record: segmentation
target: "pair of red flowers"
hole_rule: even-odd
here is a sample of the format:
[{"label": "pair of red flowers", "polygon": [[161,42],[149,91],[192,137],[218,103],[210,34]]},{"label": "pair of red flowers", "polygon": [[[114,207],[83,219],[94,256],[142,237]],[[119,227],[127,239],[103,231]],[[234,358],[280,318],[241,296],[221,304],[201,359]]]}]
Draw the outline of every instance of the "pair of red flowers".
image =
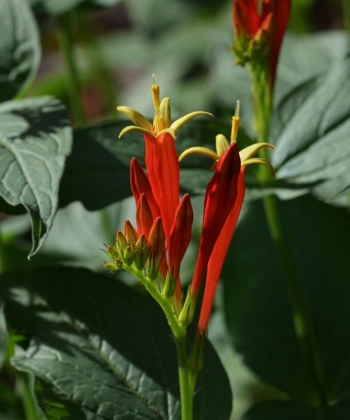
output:
[{"label": "pair of red flowers", "polygon": [[[127,107],[117,108],[129,117],[135,125],[126,128],[121,132],[120,136],[130,131],[140,131],[144,137],[146,150],[145,161],[147,172],[146,174],[135,158],[131,163],[131,187],[136,203],[137,231],[131,234],[138,243],[144,245],[127,246],[125,255],[133,256],[127,260],[132,264],[136,255],[144,255],[137,260],[145,265],[144,271],[150,279],[158,281],[160,291],[166,298],[174,298],[174,309],[180,322],[187,324],[192,320],[197,298],[206,276],[204,293],[198,326],[198,330],[202,335],[206,332],[217,286],[223,264],[240,212],[245,192],[244,173],[245,165],[259,163],[272,167],[269,163],[262,159],[251,157],[262,148],[271,146],[265,143],[258,143],[238,152],[236,140],[239,121],[239,109],[234,118],[230,143],[223,135],[216,136],[216,152],[200,147],[192,148],[181,154],[180,159],[191,153],[200,153],[214,160],[214,174],[207,187],[205,195],[201,237],[196,265],[192,281],[185,301],[183,303],[179,273],[181,263],[191,239],[193,215],[189,194],[185,194],[180,201],[179,174],[179,160],[175,147],[176,131],[184,124],[198,115],[209,114],[204,112],[194,112],[171,123],[170,100],[166,97],[160,103],[159,88],[154,82],[152,90],[155,113],[153,124],[137,111]],[[241,64],[261,58],[269,75],[269,79],[272,87],[274,82],[279,52],[290,9],[290,0],[262,0],[260,14],[258,10],[258,0],[233,0],[235,44],[234,50]]]},{"label": "pair of red flowers", "polygon": [[126,127],[119,136],[131,131],[139,131],[144,135],[146,153],[145,158],[147,175],[135,158],[131,163],[131,187],[136,203],[137,236],[146,238],[149,251],[149,259],[147,269],[148,276],[152,278],[155,264],[158,270],[157,279],[161,293],[168,298],[174,298],[174,308],[180,321],[186,324],[191,322],[199,293],[206,275],[206,283],[198,328],[202,333],[206,332],[220,273],[240,211],[245,193],[244,174],[245,165],[253,163],[262,163],[270,166],[265,160],[251,157],[263,147],[272,147],[267,144],[258,143],[238,152],[236,140],[239,121],[238,115],[233,118],[233,125],[231,143],[222,135],[216,137],[216,152],[200,147],[188,149],[181,155],[180,159],[191,153],[199,153],[214,159],[214,174],[206,189],[201,237],[195,271],[185,303],[183,303],[179,273],[181,263],[191,239],[192,233],[193,213],[189,195],[185,194],[180,201],[179,172],[179,160],[175,146],[176,130],[193,117],[209,113],[201,112],[194,112],[172,123],[170,119],[170,103],[167,97],[160,103],[159,97],[159,88],[155,83],[152,88],[155,116],[153,124],[135,110],[127,107],[117,108],[123,112],[134,122],[135,126]]}]

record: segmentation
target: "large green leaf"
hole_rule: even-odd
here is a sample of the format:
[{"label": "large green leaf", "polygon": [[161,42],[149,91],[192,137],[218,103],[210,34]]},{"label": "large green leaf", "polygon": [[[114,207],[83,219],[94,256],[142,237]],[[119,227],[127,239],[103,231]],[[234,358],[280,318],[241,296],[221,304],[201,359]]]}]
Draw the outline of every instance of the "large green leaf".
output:
[{"label": "large green leaf", "polygon": [[349,400],[345,400],[326,408],[321,408],[309,407],[300,402],[288,401],[289,402],[276,401],[266,402],[257,404],[243,416],[242,420],[320,420],[318,419],[327,420],[347,420],[349,417],[350,404]]},{"label": "large green leaf", "polygon": [[58,191],[59,183],[63,170],[66,156],[70,152],[71,142],[71,131],[66,111],[63,105],[56,99],[47,97],[15,101],[10,101],[0,105],[0,194],[3,199],[12,206],[23,205],[30,214],[32,221],[32,237],[33,245],[30,255],[35,254],[41,247],[51,227],[58,205]]},{"label": "large green leaf", "polygon": [[31,6],[40,11],[44,11],[46,13],[50,15],[56,16],[68,12],[72,10],[81,4],[91,4],[99,6],[108,7],[115,5],[122,0],[63,0],[65,1],[59,0],[28,0]]},{"label": "large green leaf", "polygon": [[[224,267],[223,275],[225,291],[225,308],[228,327],[237,350],[241,352],[245,363],[265,381],[299,399],[314,400],[316,393],[314,385],[307,372],[293,328],[291,312],[279,260],[270,236],[266,223],[262,204],[258,201],[248,204],[238,227]],[[348,212],[322,203],[308,195],[295,200],[280,202],[279,208],[282,219],[284,235],[289,246],[289,251],[296,273],[301,276],[321,352],[324,367],[326,394],[331,402],[350,389],[350,335],[348,324],[350,313],[348,298],[350,291],[348,260],[348,251],[350,247],[350,218]]]},{"label": "large green leaf", "polygon": [[[118,140],[119,133],[127,125],[131,124],[126,121],[106,122],[95,126],[75,130],[72,154],[68,157],[60,188],[60,205],[63,206],[73,201],[81,201],[88,210],[97,210],[131,195],[129,176],[129,168],[132,157],[137,157],[142,164],[144,160],[144,141],[142,135],[138,133],[130,133]],[[219,120],[201,120],[191,122],[180,130],[176,145],[179,153],[189,147],[196,145],[206,146],[215,149],[215,136],[220,133],[230,135],[230,123]],[[211,160],[200,157],[186,158],[181,164],[184,178],[181,183],[183,188],[189,191],[201,192],[205,190],[206,185],[211,176],[209,169],[211,165]],[[248,138],[242,134],[242,147],[249,142]]]},{"label": "large green leaf", "polygon": [[[350,160],[350,58],[338,62],[327,75],[299,86],[282,101],[274,116],[272,124],[272,138],[276,146],[272,159],[273,164],[277,170],[277,178],[287,180],[296,184],[301,183],[314,183],[323,199],[332,199],[347,191],[350,186],[349,164]],[[332,189],[320,189],[320,182],[332,180]]]},{"label": "large green leaf", "polygon": [[22,90],[36,71],[38,67],[40,58],[40,45],[36,25],[30,9],[24,0],[0,0],[0,23],[1,31],[0,54],[0,102],[12,99],[16,94]]},{"label": "large green leaf", "polygon": [[[36,387],[38,397],[42,407],[50,419],[59,419],[64,412],[67,419],[113,419],[117,418],[134,419],[180,419],[180,408],[175,347],[166,321],[162,312],[154,302],[120,283],[114,278],[108,278],[83,269],[58,268],[18,272],[1,276],[0,288],[5,304],[5,314],[10,330],[27,337],[24,343],[26,350],[15,356],[12,363],[17,369],[34,373],[39,381]],[[232,408],[232,397],[226,374],[218,357],[209,344],[206,351],[206,363],[203,372],[199,377],[198,387],[195,397],[195,419],[228,419]]]}]

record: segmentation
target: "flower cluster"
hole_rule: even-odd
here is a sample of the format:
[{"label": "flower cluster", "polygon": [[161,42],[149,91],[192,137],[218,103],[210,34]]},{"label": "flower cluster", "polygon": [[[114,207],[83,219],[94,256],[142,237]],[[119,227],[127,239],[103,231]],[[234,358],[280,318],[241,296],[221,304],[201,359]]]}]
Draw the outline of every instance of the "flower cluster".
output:
[{"label": "flower cluster", "polygon": [[248,62],[255,68],[263,67],[268,67],[269,71],[269,79],[272,86],[274,84],[279,53],[283,37],[287,24],[290,12],[290,0],[262,0],[260,9],[258,0],[233,0],[233,25],[235,37],[235,43],[233,51],[237,58],[237,63],[243,65]]},{"label": "flower cluster", "polygon": [[[103,265],[112,272],[124,267],[147,286],[147,282],[153,282],[164,299],[169,299],[179,323],[185,326],[192,321],[199,293],[206,277],[204,296],[198,326],[200,333],[205,336],[213,303],[216,288],[224,260],[238,219],[244,196],[244,168],[249,164],[261,163],[273,169],[268,162],[262,159],[253,157],[260,149],[271,146],[265,143],[257,143],[239,152],[236,140],[239,122],[239,103],[232,121],[232,130],[230,142],[222,135],[216,136],[216,152],[202,147],[194,147],[187,150],[178,158],[175,146],[177,131],[182,125],[194,117],[201,115],[212,115],[205,112],[193,112],[171,124],[169,98],[159,101],[159,87],[153,83],[152,90],[155,113],[153,124],[138,112],[128,107],[119,107],[136,125],[124,128],[120,136],[130,131],[138,131],[142,133],[145,141],[145,155],[146,173],[134,157],[131,162],[130,171],[131,188],[136,204],[136,229],[126,220],[123,233],[117,232],[115,245],[107,248],[107,254],[112,261]],[[183,302],[180,275],[180,266],[191,239],[192,234],[193,214],[190,198],[186,193],[180,200],[179,169],[179,161],[195,152],[212,158],[214,163],[211,169],[215,172],[205,192],[202,231],[197,260],[192,282],[189,287],[186,299]]]}]

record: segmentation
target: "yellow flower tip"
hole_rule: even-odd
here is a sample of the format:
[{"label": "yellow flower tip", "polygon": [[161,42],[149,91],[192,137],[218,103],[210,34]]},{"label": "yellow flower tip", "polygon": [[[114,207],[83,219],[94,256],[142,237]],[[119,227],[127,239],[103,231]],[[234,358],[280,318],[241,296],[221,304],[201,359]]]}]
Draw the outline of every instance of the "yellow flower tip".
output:
[{"label": "yellow flower tip", "polygon": [[181,153],[181,155],[179,157],[179,161],[184,160],[182,159],[192,154],[198,154],[212,159],[215,161],[219,159],[219,157],[213,150],[203,147],[192,147]]},{"label": "yellow flower tip", "polygon": [[230,145],[228,141],[224,135],[220,134],[216,136],[216,147],[217,155],[220,157],[224,154],[229,147]]},{"label": "yellow flower tip", "polygon": [[265,148],[275,149],[273,148],[275,147],[268,143],[257,143],[243,149],[239,152],[241,160],[241,162],[243,162],[251,158],[262,149]]},{"label": "yellow flower tip", "polygon": [[140,113],[132,108],[125,106],[119,106],[118,105],[117,110],[125,114],[135,125],[136,126],[145,129],[145,130],[153,132],[153,127],[150,121],[149,121]]},{"label": "yellow flower tip", "polygon": [[274,178],[275,176],[275,171],[272,165],[267,161],[263,159],[259,158],[251,158],[253,159],[248,159],[243,162],[241,162],[241,166],[245,166],[255,164],[261,164],[269,168]]},{"label": "yellow flower tip", "polygon": [[197,111],[195,112],[189,113],[173,122],[170,127],[174,129],[174,130],[178,130],[180,128],[186,123],[196,117],[201,115],[205,115],[213,117],[213,114],[203,111]]},{"label": "yellow flower tip", "polygon": [[125,134],[131,132],[137,132],[155,137],[153,133],[153,132],[150,131],[142,127],[136,126],[127,126],[121,131],[118,137],[121,138]]}]

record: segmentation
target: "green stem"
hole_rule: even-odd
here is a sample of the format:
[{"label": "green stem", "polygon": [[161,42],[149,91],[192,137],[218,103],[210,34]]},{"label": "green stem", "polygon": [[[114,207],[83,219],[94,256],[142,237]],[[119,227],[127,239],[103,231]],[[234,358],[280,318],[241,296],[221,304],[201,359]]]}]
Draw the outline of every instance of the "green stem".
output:
[{"label": "green stem", "polygon": [[0,273],[4,273],[6,271],[7,267],[7,258],[6,254],[7,252],[6,248],[6,244],[5,244],[1,229],[1,221],[0,224]]},{"label": "green stem", "polygon": [[[269,230],[280,260],[286,283],[287,292],[291,306],[294,327],[305,365],[309,373],[310,378],[315,387],[317,403],[321,407],[327,405],[327,399],[325,391],[325,379],[324,375],[322,357],[311,317],[306,296],[303,282],[296,270],[286,243],[275,196],[271,195],[263,197],[264,208]],[[268,142],[270,120],[272,105],[272,92],[267,83],[263,85],[259,80],[253,88],[255,100],[255,124],[259,142]],[[271,182],[272,175],[266,167],[261,166],[258,175],[259,180],[262,186]],[[269,159],[269,154],[267,149],[263,149],[260,156],[264,159]],[[260,86],[266,86],[262,90]]]},{"label": "green stem", "polygon": [[86,122],[80,93],[80,84],[78,70],[74,55],[73,48],[72,23],[72,12],[69,12],[58,17],[57,20],[59,28],[59,39],[61,48],[67,69],[69,78],[68,79],[69,96],[71,108],[76,125],[82,125]]},{"label": "green stem", "polygon": [[20,375],[22,382],[22,399],[25,415],[26,420],[38,420],[38,416],[37,405],[34,398],[31,388],[30,382],[30,378],[28,374],[22,373]]},{"label": "green stem", "polygon": [[116,109],[116,93],[114,88],[115,86],[111,73],[108,68],[105,58],[98,43],[92,33],[87,23],[85,16],[82,13],[79,17],[79,29],[83,39],[87,54],[101,92],[103,94],[108,112],[111,115],[115,115]]},{"label": "green stem", "polygon": [[186,329],[181,336],[175,336],[175,342],[177,351],[179,380],[180,392],[181,404],[182,420],[192,420],[192,410],[194,390],[190,385],[189,377],[190,378],[187,360],[186,333]]},{"label": "green stem", "polygon": [[348,0],[342,0],[343,7],[343,11],[345,27],[346,27],[350,35],[350,1]]},{"label": "green stem", "polygon": [[182,415],[181,420],[192,420],[193,416],[193,404],[194,386],[193,381],[190,380],[190,374],[188,366],[188,360],[186,340],[186,327],[179,322],[173,307],[173,300],[163,296],[159,290],[155,281],[151,281],[140,272],[137,270],[131,267],[127,270],[132,274],[144,285],[147,290],[160,306],[163,310],[165,314],[173,334],[177,352],[180,394],[181,402],[181,409]]}]

